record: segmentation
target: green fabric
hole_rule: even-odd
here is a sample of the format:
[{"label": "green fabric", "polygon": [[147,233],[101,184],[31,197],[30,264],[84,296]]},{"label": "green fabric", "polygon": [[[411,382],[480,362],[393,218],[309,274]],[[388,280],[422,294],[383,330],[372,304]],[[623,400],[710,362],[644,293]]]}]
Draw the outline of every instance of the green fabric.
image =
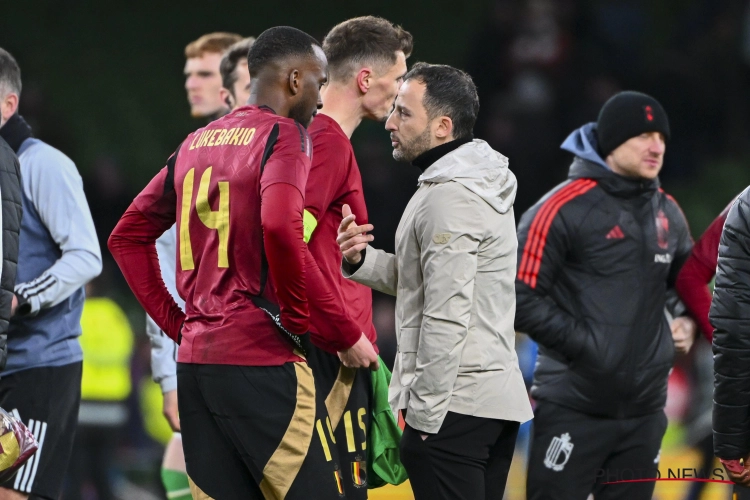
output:
[{"label": "green fabric", "polygon": [[168,469],[161,469],[162,482],[165,488],[168,500],[192,500],[192,496],[190,491],[190,487],[187,474],[179,471]]},{"label": "green fabric", "polygon": [[409,478],[399,456],[399,445],[402,432],[388,402],[388,389],[392,375],[381,358],[379,371],[371,372],[373,397],[372,402],[372,421],[368,439],[367,481],[369,489],[381,487],[387,484],[400,485]]}]

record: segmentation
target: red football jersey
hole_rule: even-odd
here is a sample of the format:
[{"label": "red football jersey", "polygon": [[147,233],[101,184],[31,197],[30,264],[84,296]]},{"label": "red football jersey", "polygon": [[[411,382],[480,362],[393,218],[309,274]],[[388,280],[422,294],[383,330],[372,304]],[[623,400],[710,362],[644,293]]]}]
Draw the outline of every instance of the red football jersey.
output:
[{"label": "red football jersey", "polygon": [[[313,143],[313,158],[305,193],[305,208],[318,221],[308,245],[329,287],[347,307],[347,311],[374,345],[376,340],[376,331],[372,321],[372,292],[370,288],[343,277],[341,270],[341,253],[336,240],[339,226],[342,219],[342,205],[348,204],[357,218],[357,224],[367,224],[368,217],[363,190],[361,176],[350,141],[336,121],[319,112],[308,130]],[[331,352],[335,352],[314,326],[311,330],[315,344]]]},{"label": "red football jersey", "polygon": [[[275,115],[269,108],[246,106],[189,135],[167,167],[139,194],[110,239],[110,246],[136,295],[154,320],[173,338],[181,331],[178,362],[205,364],[274,365],[300,360],[267,315],[252,302],[251,296],[260,294],[280,303],[283,324],[294,333],[305,333],[309,325],[305,290],[305,247],[302,237],[302,196],[310,166],[311,142],[304,128],[293,120]],[[186,301],[184,324],[179,330],[179,315],[162,295],[163,289],[153,286],[151,262],[138,261],[148,269],[139,276],[133,276],[127,264],[127,251],[117,250],[119,240],[137,235],[145,241],[169,228],[176,219],[178,236],[176,281],[178,292]],[[296,223],[296,241],[285,241],[274,247],[263,234],[267,213],[261,221],[262,202],[271,204],[264,195],[266,189],[278,183],[299,191],[297,213],[284,214],[286,224]],[[136,218],[141,215],[151,222],[153,228]],[[267,271],[274,276],[273,284],[266,282]]]}]

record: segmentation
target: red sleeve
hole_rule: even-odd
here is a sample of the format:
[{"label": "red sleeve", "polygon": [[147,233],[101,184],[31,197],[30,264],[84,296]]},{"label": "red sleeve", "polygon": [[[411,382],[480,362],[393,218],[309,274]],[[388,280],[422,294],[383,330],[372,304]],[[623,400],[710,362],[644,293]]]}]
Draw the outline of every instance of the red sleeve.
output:
[{"label": "red sleeve", "polygon": [[302,126],[295,122],[287,121],[277,122],[278,134],[273,145],[272,154],[264,166],[260,184],[261,192],[273,184],[284,183],[294,186],[303,197],[309,173],[312,153],[310,138]]},{"label": "red sleeve", "polygon": [[305,279],[305,254],[307,250],[303,238],[303,197],[298,189],[288,183],[274,183],[264,189],[261,196],[261,220],[263,228],[264,245],[270,274],[274,280],[276,291],[276,296],[280,306],[281,321],[284,327],[294,334],[305,334],[309,328],[309,317]]},{"label": "red sleeve", "polygon": [[[339,301],[332,292],[313,256],[307,248],[306,254],[308,298],[310,302],[310,319],[317,332],[325,332],[316,334],[324,341],[326,347],[330,347],[338,351],[350,348],[358,341],[363,332],[357,323],[350,317],[344,304]],[[334,324],[337,328],[330,328]]]},{"label": "red sleeve", "polygon": [[313,159],[310,174],[305,191],[305,207],[315,218],[319,220],[337,196],[348,176],[350,145],[340,143],[344,139],[337,135],[328,133],[320,133],[313,139]]},{"label": "red sleeve", "polygon": [[718,257],[718,247],[722,231],[728,210],[725,210],[717,217],[694,245],[690,256],[680,271],[676,283],[675,288],[691,314],[699,324],[704,335],[708,340],[712,341],[713,328],[709,322],[708,317],[712,297],[707,284],[714,278]]},{"label": "red sleeve", "polygon": [[[261,218],[263,225],[265,247],[270,273],[274,280],[276,296],[281,308],[281,321],[285,328],[297,335],[308,331],[308,302],[310,320],[318,331],[336,332],[327,336],[321,335],[333,349],[342,350],[353,346],[361,336],[361,330],[354,320],[350,318],[343,304],[338,301],[326,283],[322,273],[303,240],[302,211],[302,196],[295,188],[283,182],[266,188],[262,194]],[[331,324],[339,325],[337,329],[330,329]]]},{"label": "red sleeve", "polygon": [[108,241],[108,247],[134,294],[147,313],[170,338],[179,344],[181,327],[186,316],[173,299],[162,279],[156,250],[155,241],[175,223],[176,198],[168,170],[164,168],[135,199],[114,229]]}]

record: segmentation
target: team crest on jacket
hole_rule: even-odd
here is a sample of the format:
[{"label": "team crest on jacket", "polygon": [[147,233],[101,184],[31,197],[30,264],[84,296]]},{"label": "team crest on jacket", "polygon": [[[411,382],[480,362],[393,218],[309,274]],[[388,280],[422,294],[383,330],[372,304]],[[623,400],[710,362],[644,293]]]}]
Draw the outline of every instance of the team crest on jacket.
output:
[{"label": "team crest on jacket", "polygon": [[547,450],[544,462],[545,466],[555,471],[562,471],[567,463],[575,445],[571,442],[569,433],[565,433],[558,437],[554,437],[551,442]]},{"label": "team crest on jacket", "polygon": [[659,211],[656,218],[656,226],[657,234],[658,246],[663,249],[667,249],[669,245],[669,220],[661,209]]},{"label": "team crest on jacket", "polygon": [[359,456],[355,458],[355,461],[351,462],[351,468],[353,483],[355,487],[359,488],[367,486],[367,464],[366,460],[362,460]]}]

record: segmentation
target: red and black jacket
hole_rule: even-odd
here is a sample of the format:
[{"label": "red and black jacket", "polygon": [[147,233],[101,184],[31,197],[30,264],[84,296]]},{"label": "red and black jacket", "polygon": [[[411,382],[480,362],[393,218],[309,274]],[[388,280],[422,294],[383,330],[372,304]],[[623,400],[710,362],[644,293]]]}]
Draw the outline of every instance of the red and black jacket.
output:
[{"label": "red and black jacket", "polygon": [[676,202],[659,188],[658,180],[651,181],[631,179],[615,174],[601,165],[576,157],[570,169],[569,180],[551,191],[522,216],[518,231],[519,249],[518,254],[516,330],[529,334],[541,347],[531,395],[589,414],[621,418],[643,415],[662,410],[666,401],[667,378],[673,362],[674,350],[670,328],[664,312],[669,288],[673,287],[680,267],[688,257],[692,244],[686,220]]}]

